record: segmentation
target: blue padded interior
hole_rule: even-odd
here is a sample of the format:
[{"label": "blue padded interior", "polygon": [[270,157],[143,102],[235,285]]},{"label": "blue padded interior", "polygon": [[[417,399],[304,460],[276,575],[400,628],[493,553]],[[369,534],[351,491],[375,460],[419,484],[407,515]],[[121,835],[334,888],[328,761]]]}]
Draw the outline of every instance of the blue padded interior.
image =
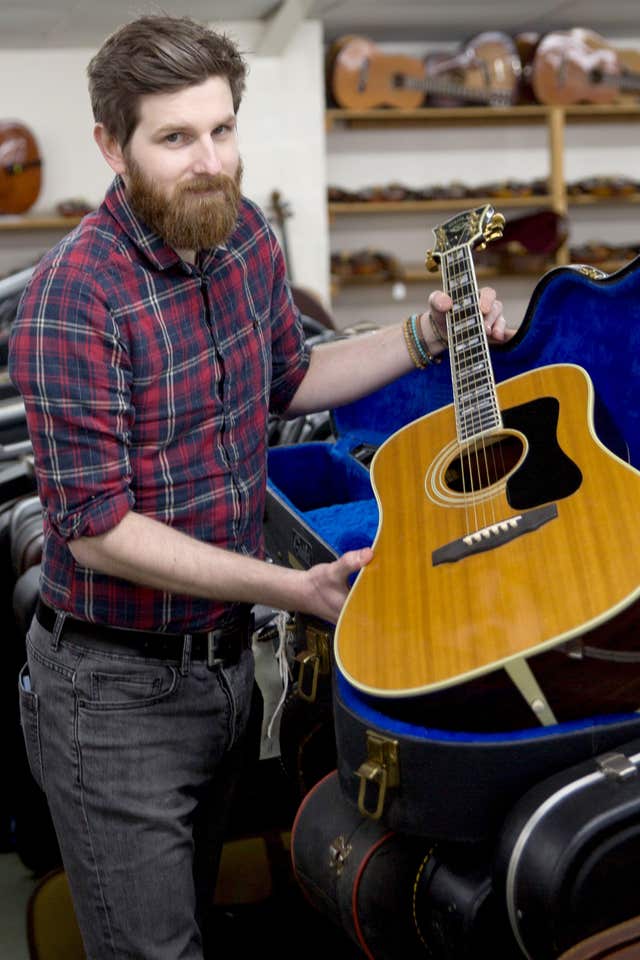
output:
[{"label": "blue padded interior", "polygon": [[354,712],[363,722],[389,730],[401,736],[444,742],[481,744],[502,743],[545,737],[555,737],[581,730],[638,719],[638,714],[610,714],[544,726],[538,726],[503,732],[452,731],[427,727],[392,716],[389,711],[390,703],[363,693],[351,685],[337,669],[333,675],[337,694],[346,708]]}]

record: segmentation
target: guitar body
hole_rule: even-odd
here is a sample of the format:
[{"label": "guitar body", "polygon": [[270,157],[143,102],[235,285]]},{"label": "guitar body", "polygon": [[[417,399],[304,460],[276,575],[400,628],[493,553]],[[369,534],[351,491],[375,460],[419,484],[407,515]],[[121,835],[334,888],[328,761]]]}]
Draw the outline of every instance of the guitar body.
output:
[{"label": "guitar body", "polygon": [[579,103],[605,104],[614,102],[619,95],[621,68],[617,52],[601,37],[592,31],[580,28],[567,31],[551,32],[541,39],[536,49],[532,65],[531,83],[537,100],[541,103],[551,105],[569,105]]},{"label": "guitar body", "polygon": [[[480,456],[460,457],[453,404],[419,419],[396,432],[381,446],[372,462],[372,482],[381,514],[372,561],[358,575],[335,629],[336,664],[349,682],[364,692],[403,698],[442,689],[483,675],[518,658],[539,653],[624,615],[640,596],[639,516],[640,474],[611,453],[597,440],[593,428],[593,387],[583,368],[561,364],[538,368],[500,383],[496,389],[504,427],[483,442]],[[530,531],[511,533],[522,529],[515,517],[536,518]],[[478,531],[470,546],[460,539]]]},{"label": "guitar body", "polygon": [[41,186],[41,162],[38,146],[33,133],[23,124],[13,121],[0,121],[0,214],[16,215],[26,212],[37,200]]},{"label": "guitar body", "polygon": [[[329,53],[329,79],[332,95],[339,106],[347,109],[362,110],[381,107],[393,107],[407,109],[417,108],[423,103],[425,94],[420,85],[424,80],[424,65],[420,60],[408,56],[384,54],[373,42],[363,37],[349,36],[337,41]],[[416,86],[405,85],[405,79],[416,81]]]},{"label": "guitar body", "polygon": [[477,35],[469,41],[453,56],[440,52],[431,54],[425,59],[428,99],[428,106],[453,106],[475,103],[511,105],[517,102],[519,95],[521,65],[517,47],[509,35],[496,31],[487,31]]}]

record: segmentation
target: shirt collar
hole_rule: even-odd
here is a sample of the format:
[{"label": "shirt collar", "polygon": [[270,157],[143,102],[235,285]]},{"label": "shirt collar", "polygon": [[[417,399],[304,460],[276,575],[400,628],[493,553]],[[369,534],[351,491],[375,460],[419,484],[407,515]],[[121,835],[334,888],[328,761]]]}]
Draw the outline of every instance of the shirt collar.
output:
[{"label": "shirt collar", "polygon": [[[117,175],[106,193],[104,202],[106,207],[139,250],[159,269],[163,270],[177,264],[182,264],[191,269],[192,265],[186,264],[173,248],[156,232],[149,228],[136,214],[128,201],[125,184],[120,175]],[[202,251],[198,259],[204,269],[212,263],[219,251],[225,251],[233,245],[233,234],[226,242],[211,250]]]}]

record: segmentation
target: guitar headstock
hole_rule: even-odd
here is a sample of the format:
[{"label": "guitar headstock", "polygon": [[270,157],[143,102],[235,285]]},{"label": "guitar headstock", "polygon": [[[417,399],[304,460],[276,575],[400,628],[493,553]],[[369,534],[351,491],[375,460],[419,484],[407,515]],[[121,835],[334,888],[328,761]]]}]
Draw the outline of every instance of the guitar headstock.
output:
[{"label": "guitar headstock", "polygon": [[445,254],[461,246],[476,247],[483,250],[487,243],[502,236],[505,220],[503,215],[496,212],[491,205],[487,205],[461,212],[438,226],[433,231],[436,243],[433,249],[427,251],[425,263],[429,271],[436,271],[440,262]]}]

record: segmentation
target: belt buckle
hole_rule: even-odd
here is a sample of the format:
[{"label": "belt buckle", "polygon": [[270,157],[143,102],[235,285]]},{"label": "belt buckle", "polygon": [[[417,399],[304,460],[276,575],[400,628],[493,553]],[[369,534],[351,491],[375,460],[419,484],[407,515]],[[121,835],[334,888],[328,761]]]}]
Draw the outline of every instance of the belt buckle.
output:
[{"label": "belt buckle", "polygon": [[207,637],[207,668],[212,671],[224,663],[224,657],[216,656],[216,644],[220,639],[224,632],[222,629],[218,628],[208,632]]}]

